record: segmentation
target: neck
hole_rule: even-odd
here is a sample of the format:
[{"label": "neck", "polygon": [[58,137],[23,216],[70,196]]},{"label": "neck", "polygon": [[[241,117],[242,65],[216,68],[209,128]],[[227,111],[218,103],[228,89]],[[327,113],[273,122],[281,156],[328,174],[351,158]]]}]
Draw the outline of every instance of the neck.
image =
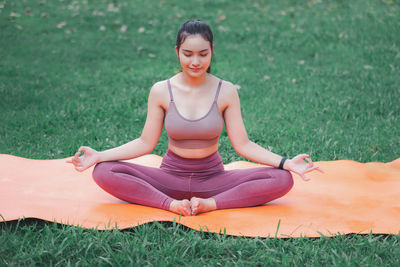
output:
[{"label": "neck", "polygon": [[205,74],[198,77],[194,77],[187,74],[183,72],[182,71],[182,75],[181,75],[183,82],[189,86],[190,87],[198,87],[205,84],[206,83],[206,79],[207,75]]}]

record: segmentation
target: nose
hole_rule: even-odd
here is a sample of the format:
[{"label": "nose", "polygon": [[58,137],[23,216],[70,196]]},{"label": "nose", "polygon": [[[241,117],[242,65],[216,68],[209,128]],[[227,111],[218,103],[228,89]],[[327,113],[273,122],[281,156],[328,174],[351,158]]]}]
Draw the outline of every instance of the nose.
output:
[{"label": "nose", "polygon": [[197,64],[198,66],[200,62],[199,61],[199,57],[198,56],[194,56],[193,59],[192,64],[197,66]]}]

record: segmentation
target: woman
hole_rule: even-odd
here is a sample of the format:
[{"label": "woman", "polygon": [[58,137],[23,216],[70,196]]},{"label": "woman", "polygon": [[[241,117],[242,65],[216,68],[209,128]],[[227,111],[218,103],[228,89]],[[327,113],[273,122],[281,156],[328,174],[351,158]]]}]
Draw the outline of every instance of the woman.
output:
[{"label": "woman", "polygon": [[[263,148],[249,140],[242,120],[239,97],[235,86],[210,74],[210,64],[214,52],[213,35],[209,26],[201,21],[188,21],[181,26],[178,33],[175,50],[183,70],[169,79],[155,83],[149,93],[147,118],[140,137],[119,147],[99,152],[89,147],[81,147],[75,155],[66,162],[73,163],[76,170],[83,171],[96,163],[93,173],[94,181],[107,192],[125,201],[164,209],[187,216],[218,209],[245,207],[260,205],[285,195],[293,187],[292,171],[298,174],[306,181],[305,173],[315,170],[323,171],[315,166],[308,155],[302,154],[290,159],[279,156]],[[236,152],[244,158],[272,167],[261,167],[242,170],[225,171],[218,150],[218,140],[224,124],[230,140]],[[169,146],[159,169],[120,161],[131,159],[150,153],[158,142],[164,123],[169,139]]]}]

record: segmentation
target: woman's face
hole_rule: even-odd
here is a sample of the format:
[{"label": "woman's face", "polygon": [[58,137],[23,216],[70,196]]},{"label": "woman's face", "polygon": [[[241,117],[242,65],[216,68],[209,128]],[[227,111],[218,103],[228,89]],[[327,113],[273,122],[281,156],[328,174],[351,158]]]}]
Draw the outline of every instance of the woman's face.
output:
[{"label": "woman's face", "polygon": [[179,52],[176,46],[175,50],[179,58],[182,67],[182,71],[187,74],[194,77],[198,77],[204,75],[210,65],[213,52],[213,48],[210,47],[210,42],[204,39],[200,34],[186,36],[185,41],[180,45]]}]

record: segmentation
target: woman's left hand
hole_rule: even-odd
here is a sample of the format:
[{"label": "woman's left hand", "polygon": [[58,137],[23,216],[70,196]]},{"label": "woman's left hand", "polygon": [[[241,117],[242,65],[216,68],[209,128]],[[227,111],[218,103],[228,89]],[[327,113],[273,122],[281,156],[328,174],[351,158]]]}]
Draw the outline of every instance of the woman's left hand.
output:
[{"label": "woman's left hand", "polygon": [[315,165],[314,164],[311,159],[309,155],[305,154],[300,154],[291,159],[286,161],[284,165],[285,169],[292,171],[299,175],[305,181],[307,181],[311,179],[307,177],[306,178],[305,174],[314,170],[317,170],[324,174],[324,171],[319,167]]}]

